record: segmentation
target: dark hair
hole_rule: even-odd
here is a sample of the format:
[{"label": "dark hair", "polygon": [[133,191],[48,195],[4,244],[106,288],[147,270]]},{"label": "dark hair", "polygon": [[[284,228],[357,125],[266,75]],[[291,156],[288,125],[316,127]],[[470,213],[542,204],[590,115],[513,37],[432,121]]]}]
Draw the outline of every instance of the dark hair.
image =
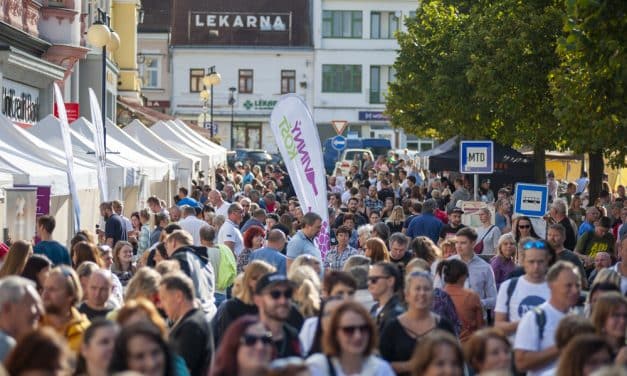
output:
[{"label": "dark hair", "polygon": [[168,216],[164,213],[156,213],[154,217],[154,225],[158,227],[161,221],[168,220]]},{"label": "dark hair", "polygon": [[180,187],[179,190],[179,192],[183,193],[186,197],[188,194],[188,189],[184,187]]},{"label": "dark hair", "polygon": [[352,232],[350,228],[346,226],[342,225],[343,226],[340,226],[336,229],[335,234],[337,235],[341,233],[347,234],[350,238]]},{"label": "dark hair", "polygon": [[460,279],[469,275],[468,267],[463,261],[456,259],[451,259],[449,260],[443,260],[437,265],[436,273],[442,277],[445,283],[452,284],[457,283]]},{"label": "dark hair", "polygon": [[[91,321],[90,326],[85,330],[82,336],[82,344],[88,345],[94,336],[97,331],[102,328],[117,328],[118,326],[115,322],[102,318],[96,318]],[[85,358],[79,353],[77,361],[76,372],[75,370],[74,375],[83,375],[87,374],[87,366]]]},{"label": "dark hair", "polygon": [[420,339],[420,346],[416,346],[410,361],[411,367],[415,376],[423,375],[432,363],[435,358],[436,352],[440,350],[439,347],[444,345],[452,349],[456,359],[458,368],[463,372],[464,357],[458,341],[452,334],[439,330],[435,330]]},{"label": "dark hair", "polygon": [[457,237],[462,236],[467,238],[472,242],[476,241],[478,237],[477,233],[473,228],[469,227],[464,227],[457,231],[456,235]]},{"label": "dark hair", "polygon": [[141,336],[146,338],[157,344],[164,354],[166,371],[164,376],[173,376],[177,374],[174,369],[173,354],[169,346],[161,334],[160,330],[154,325],[146,320],[145,320],[123,327],[115,342],[113,352],[109,366],[109,373],[115,373],[129,370],[128,365],[128,358],[129,354],[128,345],[131,339],[136,336]]},{"label": "dark hair", "polygon": [[328,296],[335,286],[339,284],[343,284],[352,288],[355,290],[357,289],[357,285],[355,280],[350,273],[342,271],[330,271],[324,276],[323,283],[323,290]]},{"label": "dark hair", "polygon": [[514,229],[515,231],[515,240],[517,244],[521,239],[521,235],[518,227],[520,220],[524,220],[529,222],[530,226],[530,237],[537,239],[541,238],[536,233],[530,218],[527,216],[520,216],[516,218],[516,224]]},{"label": "dark hair", "polygon": [[35,282],[39,292],[43,287],[40,283],[38,277],[38,273],[43,269],[47,267],[52,267],[53,265],[50,259],[46,255],[40,254],[33,254],[27,261],[25,266],[21,274],[22,277],[29,279]]},{"label": "dark hair", "polygon": [[185,273],[181,272],[173,272],[163,276],[159,284],[167,290],[173,290],[180,291],[183,295],[189,302],[193,302],[195,297],[195,293],[193,281]]},{"label": "dark hair", "polygon": [[81,241],[72,246],[72,258],[76,257],[76,263],[73,267],[78,268],[83,262],[90,261],[96,263],[100,268],[104,265],[97,247],[93,244],[86,241]]},{"label": "dark hair", "polygon": [[437,247],[429,237],[423,236],[418,236],[411,242],[410,247],[415,256],[424,260],[430,265],[437,260],[438,256],[438,251]]},{"label": "dark hair", "polygon": [[594,334],[583,334],[575,337],[562,351],[556,371],[556,376],[584,376],[583,370],[588,360],[594,355],[602,351],[606,351],[610,359],[612,355],[612,349],[608,342],[601,336]]},{"label": "dark hair", "polygon": [[492,339],[499,340],[511,350],[512,345],[510,343],[507,337],[500,329],[494,328],[484,328],[473,333],[463,345],[465,357],[467,362],[477,373],[482,371],[480,367],[485,361],[488,340]]},{"label": "dark hair", "polygon": [[390,235],[390,230],[388,226],[384,223],[383,222],[379,222],[375,224],[374,223],[372,231],[376,233],[377,237],[381,239],[386,245],[387,247],[389,237]]},{"label": "dark hair", "polygon": [[60,371],[64,374],[69,373],[74,355],[68,347],[66,341],[50,327],[42,327],[29,333],[17,343],[13,350],[5,361],[5,366],[9,375],[19,375],[29,370]]},{"label": "dark hair", "polygon": [[37,219],[37,223],[38,225],[43,227],[44,230],[48,233],[52,233],[54,230],[56,226],[56,222],[54,217],[50,215],[46,215],[42,216]]},{"label": "dark hair", "polygon": [[181,226],[175,223],[173,223],[168,225],[162,230],[167,234],[169,235],[170,234],[177,230],[181,230],[182,228]]},{"label": "dark hair", "polygon": [[312,344],[307,356],[318,353],[322,353],[322,340],[323,332],[322,323],[324,315],[324,310],[327,304],[332,301],[341,301],[344,299],[339,296],[331,296],[321,301],[320,308],[318,314],[318,320]]},{"label": "dark hair", "polygon": [[583,334],[595,334],[595,327],[590,319],[576,315],[567,315],[560,320],[555,333],[555,344],[558,350],[563,350],[575,336]]},{"label": "dark hair", "polygon": [[378,267],[382,268],[385,275],[394,278],[394,291],[395,293],[401,290],[403,286],[403,281],[401,273],[396,263],[388,262],[378,262],[373,265],[373,267]]},{"label": "dark hair", "polygon": [[257,316],[246,315],[239,318],[229,325],[226,331],[222,337],[215,357],[215,361],[211,370],[210,376],[230,376],[238,374],[237,352],[238,352],[242,335],[246,332],[247,328],[260,322]]},{"label": "dark hair", "polygon": [[605,228],[611,228],[611,221],[609,217],[605,216],[604,216],[600,218],[598,222],[598,226]]}]

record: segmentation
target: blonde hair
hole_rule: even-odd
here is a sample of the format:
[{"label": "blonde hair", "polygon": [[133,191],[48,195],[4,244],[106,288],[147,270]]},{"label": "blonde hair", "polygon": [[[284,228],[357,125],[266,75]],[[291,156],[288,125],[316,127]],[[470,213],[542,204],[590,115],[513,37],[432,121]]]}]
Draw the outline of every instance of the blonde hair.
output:
[{"label": "blonde hair", "polygon": [[236,297],[240,295],[241,293],[244,274],[245,273],[239,273],[235,278],[233,282],[232,291],[232,295]]},{"label": "blonde hair", "polygon": [[143,297],[150,299],[155,296],[158,292],[159,283],[161,279],[161,274],[154,269],[147,267],[141,267],[133,276],[126,287],[125,296],[126,301]]},{"label": "blonde hair", "polygon": [[276,271],[276,268],[270,264],[264,261],[258,260],[254,260],[246,266],[244,270],[241,288],[238,295],[232,294],[243,302],[247,304],[253,304],[253,291],[250,285],[253,280],[256,282],[260,277],[266,274]]},{"label": "blonde hair", "polygon": [[[502,252],[501,248],[504,243],[509,240],[510,241],[514,243],[516,246],[516,242],[513,234],[511,233],[506,233],[502,235],[501,235],[498,241],[497,249],[496,250],[497,254],[501,256],[501,257],[505,257]],[[513,256],[511,257],[515,257],[515,256],[516,251]]]},{"label": "blonde hair", "polygon": [[288,279],[296,283],[298,287],[295,292],[294,299],[297,303],[299,307],[299,311],[306,317],[310,317],[316,315],[320,308],[320,299],[321,283],[318,275],[312,267],[305,265],[298,268],[291,268],[288,274]]},{"label": "blonde hair", "polygon": [[405,221],[405,216],[403,208],[401,205],[396,205],[392,210],[387,222],[390,222],[395,224],[400,223]]},{"label": "blonde hair", "polygon": [[603,283],[610,283],[620,287],[621,283],[621,276],[615,271],[611,269],[607,268],[602,268],[597,274],[592,284],[591,288],[598,284]]},{"label": "blonde hair", "polygon": [[427,261],[423,259],[419,258],[414,258],[407,264],[406,269],[407,273],[410,273],[414,271],[426,272],[430,272],[430,267]]}]

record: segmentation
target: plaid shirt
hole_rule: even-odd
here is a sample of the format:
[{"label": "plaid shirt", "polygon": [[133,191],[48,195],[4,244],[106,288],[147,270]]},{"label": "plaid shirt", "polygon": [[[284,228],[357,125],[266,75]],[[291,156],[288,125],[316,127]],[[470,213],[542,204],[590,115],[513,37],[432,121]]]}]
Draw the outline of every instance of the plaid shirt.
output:
[{"label": "plaid shirt", "polygon": [[366,208],[373,210],[380,211],[382,210],[384,205],[382,201],[378,199],[373,199],[369,197],[368,197],[364,200],[364,204]]},{"label": "plaid shirt", "polygon": [[337,246],[332,247],[326,255],[325,264],[325,269],[330,270],[337,270],[341,271],[344,264],[348,258],[354,255],[359,255],[362,253],[360,251],[354,248],[349,245],[347,245],[343,252],[339,253]]}]

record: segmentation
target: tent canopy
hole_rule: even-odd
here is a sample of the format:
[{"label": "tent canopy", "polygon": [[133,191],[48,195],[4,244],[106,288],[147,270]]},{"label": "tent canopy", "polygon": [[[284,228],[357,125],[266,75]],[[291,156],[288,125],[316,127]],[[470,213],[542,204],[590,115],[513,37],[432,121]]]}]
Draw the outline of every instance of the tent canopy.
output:
[{"label": "tent canopy", "polygon": [[211,141],[199,134],[179,119],[174,120],[169,122],[169,123],[181,130],[185,134],[198,143],[207,147],[212,151],[211,155],[214,167],[220,164],[226,165],[226,157],[227,149]]},{"label": "tent canopy", "polygon": [[204,151],[200,150],[200,146],[189,140],[189,138],[182,134],[178,130],[174,130],[171,125],[170,125],[165,122],[159,121],[153,125],[150,129],[165,142],[183,153],[195,156],[201,160],[201,170],[205,172],[210,171],[211,163],[210,155]]}]

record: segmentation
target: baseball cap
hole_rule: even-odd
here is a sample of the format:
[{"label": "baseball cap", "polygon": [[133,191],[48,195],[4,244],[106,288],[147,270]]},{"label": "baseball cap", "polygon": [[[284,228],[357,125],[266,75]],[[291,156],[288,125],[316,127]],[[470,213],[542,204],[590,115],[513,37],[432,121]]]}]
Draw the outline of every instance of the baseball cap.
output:
[{"label": "baseball cap", "polygon": [[274,273],[269,273],[262,276],[257,282],[255,290],[255,294],[259,295],[267,288],[277,285],[287,285],[291,287],[295,286],[294,282],[288,279],[287,276],[278,272],[272,272]]},{"label": "baseball cap", "polygon": [[457,207],[456,207],[451,210],[451,214],[454,213],[464,214],[464,212],[461,208]]}]

